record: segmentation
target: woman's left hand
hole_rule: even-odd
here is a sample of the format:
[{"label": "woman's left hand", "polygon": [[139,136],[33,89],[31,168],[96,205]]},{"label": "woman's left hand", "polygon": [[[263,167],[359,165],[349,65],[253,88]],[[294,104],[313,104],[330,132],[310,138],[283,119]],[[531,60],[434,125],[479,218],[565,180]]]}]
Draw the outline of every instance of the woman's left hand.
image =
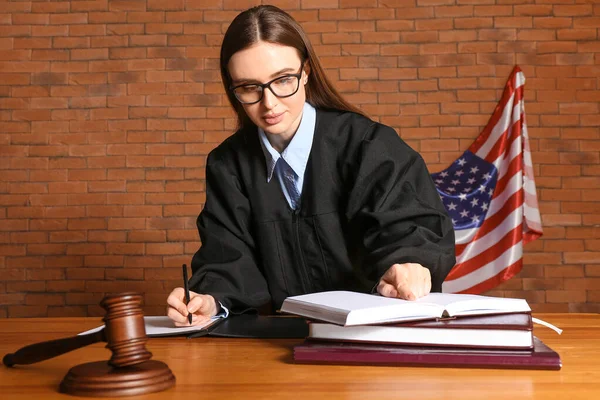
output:
[{"label": "woman's left hand", "polygon": [[377,289],[378,293],[386,297],[391,297],[409,300],[415,300],[430,293],[431,287],[431,275],[430,270],[417,263],[405,263],[403,264],[394,264],[384,274],[378,284]]}]

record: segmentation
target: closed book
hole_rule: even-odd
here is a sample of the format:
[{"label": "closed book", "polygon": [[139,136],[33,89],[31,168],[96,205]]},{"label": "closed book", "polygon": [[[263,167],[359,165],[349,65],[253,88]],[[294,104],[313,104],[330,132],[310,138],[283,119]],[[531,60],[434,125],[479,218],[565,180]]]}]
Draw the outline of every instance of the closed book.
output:
[{"label": "closed book", "polygon": [[373,365],[406,366],[492,368],[560,370],[562,364],[559,355],[536,337],[534,337],[534,347],[530,350],[474,349],[434,347],[423,347],[394,345],[362,344],[343,342],[323,342],[306,340],[303,344],[294,346],[293,358],[296,363],[333,364],[350,365]]},{"label": "closed book", "polygon": [[370,294],[346,291],[329,291],[289,297],[284,300],[281,308],[282,312],[298,315],[308,318],[345,326],[377,324],[412,321],[458,316],[484,315],[531,312],[529,305],[524,299],[501,298],[477,295],[440,293],[433,293],[413,301]]},{"label": "closed book", "polygon": [[500,348],[509,349],[531,349],[533,345],[532,318],[529,313],[477,316],[412,322],[397,324],[346,326],[341,326],[334,324],[313,321],[309,323],[309,338],[324,340],[398,344],[428,346]]}]

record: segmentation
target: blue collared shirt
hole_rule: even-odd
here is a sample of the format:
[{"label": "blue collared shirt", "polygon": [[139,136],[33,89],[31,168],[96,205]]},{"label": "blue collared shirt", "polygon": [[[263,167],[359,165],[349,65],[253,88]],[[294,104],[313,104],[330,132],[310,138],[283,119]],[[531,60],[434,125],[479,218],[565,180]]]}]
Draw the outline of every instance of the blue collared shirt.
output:
[{"label": "blue collared shirt", "polygon": [[307,102],[304,104],[302,118],[299,127],[286,148],[280,154],[270,143],[266,134],[262,129],[258,129],[262,149],[265,156],[267,171],[267,180],[269,183],[273,176],[274,172],[277,176],[284,195],[289,204],[293,208],[292,202],[288,191],[283,181],[284,178],[280,169],[276,169],[277,162],[282,158],[289,165],[296,175],[295,185],[299,194],[301,195],[304,178],[306,168],[312,145],[316,122],[316,110]]}]

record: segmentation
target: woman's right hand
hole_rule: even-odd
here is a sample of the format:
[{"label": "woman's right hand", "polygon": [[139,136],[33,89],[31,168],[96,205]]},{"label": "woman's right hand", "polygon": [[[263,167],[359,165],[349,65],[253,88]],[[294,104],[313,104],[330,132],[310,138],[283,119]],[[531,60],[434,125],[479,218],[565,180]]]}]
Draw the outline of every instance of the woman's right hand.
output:
[{"label": "woman's right hand", "polygon": [[187,305],[184,303],[185,297],[185,292],[183,288],[177,286],[170,294],[167,299],[168,308],[167,313],[168,317],[173,321],[176,326],[190,326],[187,315],[192,312],[192,326],[205,322],[217,314],[217,307],[216,302],[213,296],[209,295],[200,294],[190,291],[190,301]]}]

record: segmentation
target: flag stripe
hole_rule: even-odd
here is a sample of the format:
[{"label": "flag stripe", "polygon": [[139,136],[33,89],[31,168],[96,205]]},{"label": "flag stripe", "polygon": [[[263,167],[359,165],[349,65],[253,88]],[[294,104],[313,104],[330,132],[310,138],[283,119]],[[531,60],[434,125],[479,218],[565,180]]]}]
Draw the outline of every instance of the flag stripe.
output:
[{"label": "flag stripe", "polygon": [[522,256],[522,245],[516,244],[507,250],[497,258],[491,262],[481,266],[477,269],[469,274],[453,280],[447,280],[443,282],[443,291],[455,293],[469,290],[476,284],[494,277],[507,267],[523,257]]},{"label": "flag stripe", "polygon": [[[519,225],[510,230],[501,237],[502,232],[498,231],[496,238],[489,237],[488,240],[483,240],[477,243],[477,245],[470,248],[464,255],[465,260],[457,263],[456,267],[449,276],[452,280],[468,274],[479,268],[480,266],[491,262],[498,258],[503,252],[512,247],[522,239],[522,224]],[[501,236],[500,240],[496,239]]]},{"label": "flag stripe", "polygon": [[501,270],[496,275],[477,284],[469,288],[463,290],[451,291],[454,293],[459,293],[472,294],[483,293],[494,288],[503,282],[510,279],[520,272],[522,268],[522,259],[520,259],[515,262],[506,268]]},{"label": "flag stripe", "polygon": [[506,172],[498,181],[494,192],[493,199],[500,196],[509,186],[512,181],[513,183],[513,177],[517,175],[521,178],[520,180],[522,181],[521,164],[522,159],[519,155],[509,162]]}]

